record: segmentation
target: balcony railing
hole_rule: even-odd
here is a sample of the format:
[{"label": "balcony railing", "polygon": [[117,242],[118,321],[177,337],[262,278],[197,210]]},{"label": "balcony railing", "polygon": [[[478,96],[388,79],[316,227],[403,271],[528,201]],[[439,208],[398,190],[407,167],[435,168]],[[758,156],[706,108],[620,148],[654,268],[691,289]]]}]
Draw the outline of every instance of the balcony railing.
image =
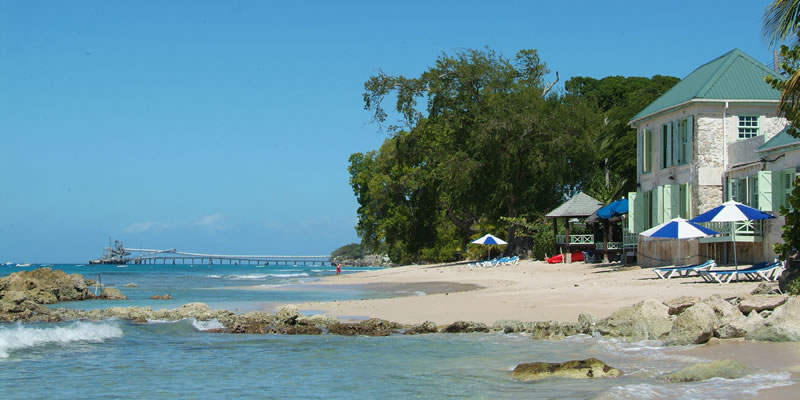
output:
[{"label": "balcony railing", "polygon": [[[608,245],[607,249],[610,250],[618,250],[623,248],[623,242],[608,242],[607,245]],[[595,249],[600,251],[604,250],[604,244],[603,242],[599,242],[595,244]]]},{"label": "balcony railing", "polygon": [[[590,245],[594,243],[594,235],[590,234],[585,234],[581,235],[570,235],[570,245]],[[565,235],[556,235],[556,244],[566,244]]]},{"label": "balcony railing", "polygon": [[763,224],[761,220],[757,221],[718,222],[701,223],[705,226],[720,233],[720,235],[700,239],[702,243],[717,242],[728,242],[733,241],[732,229],[735,230],[736,241],[743,242],[760,242],[763,238]]},{"label": "balcony railing", "polygon": [[636,233],[623,232],[623,248],[626,249],[636,249],[638,246],[638,236],[640,236]]}]

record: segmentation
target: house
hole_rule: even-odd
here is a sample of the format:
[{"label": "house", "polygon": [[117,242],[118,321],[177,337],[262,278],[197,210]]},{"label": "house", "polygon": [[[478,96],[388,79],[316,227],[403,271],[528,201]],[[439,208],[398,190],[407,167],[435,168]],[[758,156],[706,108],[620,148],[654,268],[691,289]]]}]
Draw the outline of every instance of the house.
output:
[{"label": "house", "polygon": [[[635,234],[678,216],[689,219],[730,199],[776,214],[792,187],[794,174],[800,164],[800,143],[785,132],[787,121],[778,115],[779,92],[765,82],[765,76],[781,77],[776,72],[739,50],[735,49],[699,67],[632,118],[630,125],[637,131],[637,191],[629,194],[630,207],[627,230],[629,234]],[[710,227],[724,235],[677,243],[638,239],[638,261],[641,266],[672,264],[677,245],[683,246],[679,254],[689,254],[680,263],[688,263],[712,258],[722,263],[733,262],[731,224],[717,224]],[[780,240],[783,217],[774,220],[738,223],[734,225],[738,259],[743,263],[772,259],[775,255],[771,247]]]}]

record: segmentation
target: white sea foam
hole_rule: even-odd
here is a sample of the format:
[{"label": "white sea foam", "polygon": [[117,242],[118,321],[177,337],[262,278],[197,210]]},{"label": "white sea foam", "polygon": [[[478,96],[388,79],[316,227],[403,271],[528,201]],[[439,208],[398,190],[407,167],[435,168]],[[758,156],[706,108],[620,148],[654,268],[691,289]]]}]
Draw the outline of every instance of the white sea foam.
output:
[{"label": "white sea foam", "polygon": [[67,344],[75,342],[101,342],[108,339],[117,338],[123,335],[122,329],[115,323],[104,322],[98,323],[77,322],[66,326],[41,328],[33,328],[22,325],[18,325],[8,328],[0,328],[0,358],[8,358],[10,352],[50,344]]},{"label": "white sea foam", "polygon": [[224,329],[225,326],[215,319],[204,321],[193,320],[192,321],[192,326],[196,329],[200,331],[205,331],[213,329]]},{"label": "white sea foam", "polygon": [[637,384],[613,387],[598,397],[600,399],[710,399],[756,397],[759,390],[792,385],[791,373],[787,372],[780,372],[776,373],[760,373],[746,376],[742,378],[734,379],[715,378],[698,382],[685,383]]}]

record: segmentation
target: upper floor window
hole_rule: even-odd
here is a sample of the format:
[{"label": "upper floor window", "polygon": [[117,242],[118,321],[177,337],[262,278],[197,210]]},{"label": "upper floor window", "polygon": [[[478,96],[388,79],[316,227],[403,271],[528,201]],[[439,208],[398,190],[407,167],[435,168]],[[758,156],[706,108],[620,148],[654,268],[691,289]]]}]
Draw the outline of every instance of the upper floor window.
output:
[{"label": "upper floor window", "polygon": [[642,145],[642,173],[648,173],[652,171],[652,130],[644,130],[642,137],[643,142]]},{"label": "upper floor window", "polygon": [[759,135],[759,116],[738,116],[738,138],[739,140],[751,138]]}]

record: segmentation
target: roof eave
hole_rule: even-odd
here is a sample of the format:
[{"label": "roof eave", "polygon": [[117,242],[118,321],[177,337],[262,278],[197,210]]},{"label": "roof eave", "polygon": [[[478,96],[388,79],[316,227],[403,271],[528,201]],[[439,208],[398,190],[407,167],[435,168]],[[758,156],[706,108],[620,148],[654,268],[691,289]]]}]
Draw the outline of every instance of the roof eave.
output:
[{"label": "roof eave", "polygon": [[662,109],[629,121],[629,125],[632,127],[646,119],[650,119],[658,115],[672,111],[693,103],[767,103],[765,104],[779,103],[779,100],[773,100],[761,99],[757,100],[747,99],[691,99],[663,109]]}]

